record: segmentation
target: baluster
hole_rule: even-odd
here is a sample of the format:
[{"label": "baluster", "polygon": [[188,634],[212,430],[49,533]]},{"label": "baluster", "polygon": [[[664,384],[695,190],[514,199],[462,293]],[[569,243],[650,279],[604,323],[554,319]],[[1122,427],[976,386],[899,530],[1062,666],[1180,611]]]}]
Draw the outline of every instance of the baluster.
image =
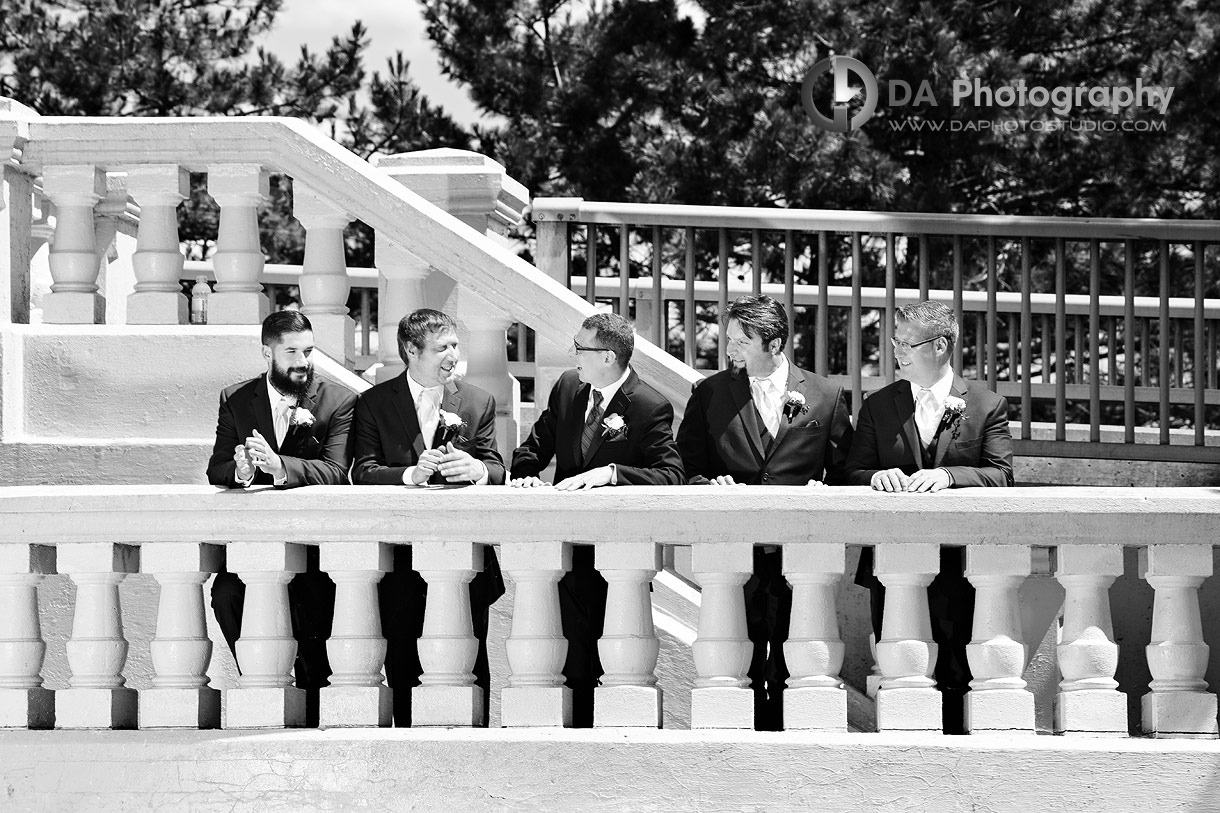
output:
[{"label": "baluster", "polygon": [[691,728],[754,729],[754,695],[747,676],[752,654],[752,645],[748,638],[743,588],[753,570],[753,555],[751,543],[699,543],[692,545],[692,568],[702,589],[697,639],[691,647],[697,674],[691,697]]},{"label": "baluster", "polygon": [[501,695],[501,724],[505,727],[570,727],[572,722],[572,690],[564,685],[563,667],[566,659],[568,644],[562,632],[558,586],[559,581],[571,567],[571,546],[566,543],[505,543],[501,548],[503,568],[516,587],[510,634],[505,646],[510,673]]},{"label": "baluster", "polygon": [[428,585],[423,630],[417,644],[422,671],[421,685],[412,689],[412,726],[475,726],[482,722],[484,705],[487,701],[482,688],[476,685],[473,672],[479,643],[473,633],[469,585],[475,574],[483,569],[483,552],[481,547],[471,543],[453,542],[426,542],[413,545],[413,565]]},{"label": "baluster", "polygon": [[43,191],[55,205],[56,226],[49,253],[49,263],[52,280],[51,292],[44,296],[42,322],[49,324],[96,324],[104,322],[105,298],[99,293],[98,282],[101,258],[96,243],[94,207],[107,192],[105,172],[93,166],[48,166],[43,169]]},{"label": "baluster", "polygon": [[877,730],[942,730],[941,698],[932,677],[939,647],[932,639],[927,589],[939,569],[939,545],[915,542],[911,544],[880,544],[875,547],[876,575],[886,589],[885,593],[881,640],[876,644],[877,660],[883,676],[876,700]]},{"label": "baluster", "polygon": [[385,573],[393,569],[392,547],[382,543],[322,544],[319,555],[319,566],[335,583],[335,607],[331,635],[326,644],[327,655],[332,671],[328,686],[320,689],[320,727],[389,727],[392,723],[392,692],[383,680],[382,669],[386,659],[387,643],[383,637],[378,600],[378,585]]},{"label": "baluster", "polygon": [[660,728],[662,724],[663,698],[655,673],[660,646],[653,624],[650,588],[652,580],[662,567],[660,546],[652,542],[617,542],[599,544],[596,553],[599,571],[608,584],[605,621],[602,636],[598,643],[598,651],[605,673],[595,691],[594,725],[598,727],[645,727]]},{"label": "baluster", "polygon": [[55,721],[55,692],[44,688],[40,674],[46,650],[39,619],[37,587],[45,575],[56,573],[56,551],[54,547],[38,545],[0,544],[0,670],[0,728],[53,728]]},{"label": "baluster", "polygon": [[293,193],[293,214],[306,230],[305,248],[300,282],[301,312],[310,319],[317,347],[350,369],[355,357],[354,320],[350,317],[347,305],[350,289],[344,249],[344,229],[352,218],[303,184],[295,183]]},{"label": "baluster", "polygon": [[297,643],[292,633],[287,585],[295,575],[306,570],[306,551],[303,545],[292,543],[237,542],[227,545],[227,568],[239,576],[246,586],[240,636],[236,643],[236,659],[241,672],[237,687],[224,689],[222,724],[225,729],[300,727],[305,723],[306,691],[292,685]]},{"label": "baluster", "polygon": [[1128,730],[1126,697],[1117,690],[1118,684],[1114,677],[1118,662],[1118,647],[1114,640],[1108,590],[1115,579],[1123,573],[1123,553],[1120,545],[1063,545],[1058,548],[1056,577],[1065,590],[1063,623],[1056,655],[1063,678],[1055,702],[1055,732],[1064,734],[1096,736],[1125,736]]},{"label": "baluster", "polygon": [[1204,579],[1212,574],[1212,549],[1209,545],[1150,545],[1140,553],[1142,575],[1155,590],[1151,642],[1145,649],[1152,678],[1149,693],[1142,698],[1142,725],[1144,732],[1159,738],[1214,738],[1218,736],[1216,694],[1209,692],[1204,678],[1209,658],[1209,647],[1203,639],[1198,590]]},{"label": "baluster", "polygon": [[271,303],[262,292],[260,281],[265,262],[260,243],[257,216],[257,207],[266,202],[269,192],[268,176],[259,165],[241,164],[210,165],[208,175],[208,192],[220,206],[217,249],[212,258],[217,284],[208,301],[208,324],[259,324],[270,313]]},{"label": "baluster", "polygon": [[176,209],[179,203],[189,195],[189,172],[176,165],[140,165],[128,169],[127,190],[140,207],[140,214],[137,249],[132,258],[135,281],[134,292],[127,297],[127,324],[186,324],[188,319],[188,301],[181,289],[184,259],[180,249]]},{"label": "baluster", "polygon": [[379,343],[376,381],[380,383],[394,378],[406,369],[399,353],[397,330],[399,321],[414,310],[425,306],[424,284],[432,269],[409,252],[379,234],[376,238],[376,254],[379,273],[378,325]]},{"label": "baluster", "polygon": [[520,384],[509,372],[507,350],[507,332],[513,323],[513,319],[462,285],[457,285],[445,305],[445,312],[459,314],[459,332],[468,366],[464,380],[490,392],[495,398],[498,449],[515,449],[520,443],[518,428],[520,421]]},{"label": "baluster", "polygon": [[793,600],[788,640],[784,645],[784,654],[790,674],[784,694],[784,729],[807,729],[833,731],[847,731],[847,694],[839,674],[843,664],[845,647],[841,638],[836,609],[836,589],[846,566],[844,543],[814,543],[784,546],[784,574],[792,586]]},{"label": "baluster", "polygon": [[66,645],[67,660],[72,673],[68,689],[58,691],[56,697],[56,724],[58,728],[136,728],[138,715],[136,692],[126,687],[122,673],[128,648],[123,632],[118,586],[127,574],[139,571],[139,549],[132,546],[103,543],[71,543],[58,546],[58,567],[77,585],[72,634]]},{"label": "baluster", "polygon": [[212,644],[207,634],[202,586],[209,576],[219,570],[224,550],[220,545],[188,543],[153,543],[144,545],[141,551],[143,569],[153,574],[160,586],[156,634],[150,645],[154,675],[151,688],[139,692],[140,728],[217,728],[220,724],[221,695],[217,689],[210,687],[206,671],[211,658]]},{"label": "baluster", "polygon": [[1034,733],[1035,716],[1034,697],[1022,676],[1026,662],[1026,647],[1023,640],[1020,612],[1019,589],[1031,570],[1030,548],[1022,545],[1002,546],[974,546],[967,547],[965,575],[976,589],[972,639],[965,650],[973,679],[966,697],[965,716],[966,730],[972,732]]}]

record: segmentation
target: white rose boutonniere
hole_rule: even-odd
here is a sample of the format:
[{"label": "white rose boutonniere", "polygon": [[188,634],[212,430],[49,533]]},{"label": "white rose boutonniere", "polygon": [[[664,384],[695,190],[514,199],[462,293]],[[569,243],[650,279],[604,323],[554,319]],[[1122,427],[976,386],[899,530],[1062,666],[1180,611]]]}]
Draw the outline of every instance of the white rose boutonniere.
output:
[{"label": "white rose boutonniere", "polygon": [[790,424],[798,414],[803,415],[809,413],[809,408],[802,393],[795,391],[790,391],[786,393],[782,409],[787,420]]},{"label": "white rose boutonniere", "polygon": [[957,396],[950,395],[945,399],[941,423],[937,431],[938,434],[946,428],[953,428],[953,440],[958,437],[960,430],[960,424],[964,416],[966,405],[965,400]]},{"label": "white rose boutonniere", "polygon": [[602,424],[603,429],[602,433],[602,437],[612,441],[625,438],[627,433],[627,427],[625,421],[622,416],[617,413],[612,413],[604,418]]},{"label": "white rose boutonniere", "polygon": [[438,427],[439,431],[438,448],[456,440],[460,443],[466,443],[467,439],[459,433],[467,427],[467,423],[459,415],[440,409]]},{"label": "white rose boutonniere", "polygon": [[290,420],[290,426],[295,427],[308,428],[313,426],[315,422],[315,417],[309,409],[302,407],[293,407],[292,414]]}]

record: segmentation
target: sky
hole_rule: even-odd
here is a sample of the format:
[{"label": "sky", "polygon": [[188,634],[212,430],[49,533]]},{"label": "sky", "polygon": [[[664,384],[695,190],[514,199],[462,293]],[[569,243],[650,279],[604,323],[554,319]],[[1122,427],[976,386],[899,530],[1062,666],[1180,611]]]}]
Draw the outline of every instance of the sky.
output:
[{"label": "sky", "polygon": [[301,45],[308,45],[315,53],[324,51],[334,35],[346,33],[356,20],[361,20],[369,33],[370,44],[365,54],[365,65],[369,72],[387,73],[386,62],[399,49],[410,63],[410,75],[432,104],[442,106],[457,122],[468,125],[479,119],[478,112],[463,90],[441,75],[434,49],[426,34],[421,8],[416,0],[285,0],[271,31],[260,44],[289,64],[295,62]]}]

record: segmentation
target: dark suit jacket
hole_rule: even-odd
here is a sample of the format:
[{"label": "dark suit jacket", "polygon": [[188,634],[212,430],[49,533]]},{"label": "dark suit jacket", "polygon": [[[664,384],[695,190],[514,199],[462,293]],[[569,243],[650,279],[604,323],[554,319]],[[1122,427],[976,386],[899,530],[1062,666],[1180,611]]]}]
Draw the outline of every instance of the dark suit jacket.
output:
[{"label": "dark suit jacket", "polygon": [[[309,427],[291,426],[281,447],[277,444],[266,375],[261,376],[227,388],[221,392],[215,445],[207,469],[208,483],[229,488],[240,487],[235,478],[234,449],[257,429],[283,461],[287,478],[287,488],[309,485],[343,485],[348,483],[348,470],[351,457],[350,434],[356,394],[318,378],[298,405],[313,412],[315,423]],[[268,485],[272,483],[272,476],[256,468],[253,484]]]},{"label": "dark suit jacket", "polygon": [[537,419],[528,438],[512,455],[511,473],[514,478],[540,475],[554,457],[556,461],[556,482],[586,471],[613,463],[617,469],[617,484],[622,485],[677,485],[684,482],[681,460],[672,435],[673,408],[666,398],[640,379],[633,370],[602,412],[605,417],[615,414],[623,416],[627,429],[625,437],[609,438],[600,432],[593,440],[588,460],[581,459],[580,443],[591,387],[580,382],[577,371],[569,370],[563,374],[552,388],[547,407]]},{"label": "dark suit jacket", "polygon": [[[967,382],[955,374],[950,393],[966,400],[965,412],[954,426],[944,428],[934,441],[932,468],[944,467],[950,473],[954,487],[1013,486],[1012,443],[1008,425],[1008,405],[1005,399],[978,382]],[[922,468],[922,454],[915,418],[915,406],[909,382],[897,381],[871,394],[862,404],[847,463],[849,485],[869,485],[874,472],[897,467],[909,475]]]},{"label": "dark suit jacket", "polygon": [[[405,372],[399,376],[372,387],[359,397],[355,410],[353,483],[359,484],[403,485],[402,477],[407,468],[416,464],[421,454],[431,446],[432,439],[424,439]],[[495,399],[483,389],[459,381],[446,385],[439,409],[459,415],[467,425],[461,432],[462,440],[454,440],[455,447],[468,453],[486,465],[490,484],[503,484],[505,477],[505,466],[496,446]],[[431,482],[440,484],[447,481],[436,474]]]},{"label": "dark suit jacket", "polygon": [[809,412],[795,414],[791,421],[781,414],[778,436],[768,445],[761,437],[763,422],[753,401],[746,373],[723,370],[695,384],[676,437],[689,483],[704,484],[717,476],[731,475],[736,483],[767,485],[804,485],[810,480],[823,480],[832,485],[845,483],[844,465],[853,433],[842,388],[821,376],[790,365],[786,390],[802,393]]}]

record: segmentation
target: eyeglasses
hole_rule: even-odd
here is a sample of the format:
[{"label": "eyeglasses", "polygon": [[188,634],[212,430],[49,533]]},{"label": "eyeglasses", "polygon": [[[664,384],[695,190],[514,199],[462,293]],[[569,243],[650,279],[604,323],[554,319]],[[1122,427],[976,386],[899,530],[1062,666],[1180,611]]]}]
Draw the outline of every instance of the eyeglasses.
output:
[{"label": "eyeglasses", "polygon": [[609,348],[589,347],[584,346],[573,340],[573,353],[592,352],[609,351]]},{"label": "eyeglasses", "polygon": [[895,349],[901,349],[904,351],[908,351],[944,337],[940,336],[935,336],[926,340],[915,343],[910,343],[894,338],[889,339]]}]

